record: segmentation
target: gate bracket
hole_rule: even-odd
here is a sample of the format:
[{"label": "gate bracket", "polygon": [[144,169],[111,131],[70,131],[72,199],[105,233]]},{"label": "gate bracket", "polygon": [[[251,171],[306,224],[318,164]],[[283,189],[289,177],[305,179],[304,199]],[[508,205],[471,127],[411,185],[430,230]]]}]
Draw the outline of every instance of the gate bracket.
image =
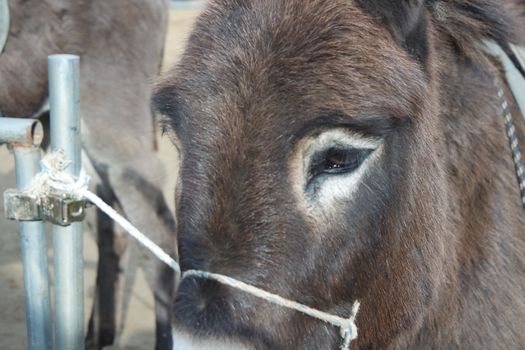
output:
[{"label": "gate bracket", "polygon": [[85,209],[88,203],[84,200],[75,200],[56,194],[49,194],[41,198],[16,190],[10,189],[4,192],[4,201],[5,215],[7,219],[21,221],[45,221],[62,226],[68,226],[73,223],[82,221],[85,217]]}]

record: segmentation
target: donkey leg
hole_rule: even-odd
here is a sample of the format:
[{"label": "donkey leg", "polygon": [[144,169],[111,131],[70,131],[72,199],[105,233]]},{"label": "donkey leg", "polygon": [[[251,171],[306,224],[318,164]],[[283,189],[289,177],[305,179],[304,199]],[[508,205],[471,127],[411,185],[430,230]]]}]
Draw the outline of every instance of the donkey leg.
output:
[{"label": "donkey leg", "polygon": [[[123,169],[113,169],[109,172],[111,184],[127,218],[142,231],[148,234],[148,237],[158,244],[176,259],[176,255],[173,249],[172,234],[175,225],[173,217],[164,199],[162,192],[144,176],[133,169],[141,168],[150,170],[155,168],[153,161],[140,166],[135,166]],[[155,304],[156,332],[156,350],[172,349],[171,324],[171,306],[176,277],[174,271],[167,267],[142,249],[140,265],[144,271],[146,279],[153,293]]]},{"label": "donkey leg", "polygon": [[[115,339],[117,327],[118,310],[119,297],[124,275],[122,266],[121,266],[124,256],[127,252],[128,240],[127,236],[120,233],[116,229],[114,223],[103,213],[97,210],[97,223],[96,227],[99,256],[95,292],[92,310],[88,326],[88,332],[86,338],[86,349],[100,350],[105,346],[112,345]],[[106,202],[114,206],[116,203],[116,199],[111,190],[99,186],[97,189],[98,195]]]},{"label": "donkey leg", "polygon": [[163,264],[157,264],[156,275],[155,281],[151,281],[154,283],[155,314],[156,322],[156,350],[163,350],[172,349],[172,339],[171,316],[171,304],[174,293],[175,275],[174,271],[169,267]]}]

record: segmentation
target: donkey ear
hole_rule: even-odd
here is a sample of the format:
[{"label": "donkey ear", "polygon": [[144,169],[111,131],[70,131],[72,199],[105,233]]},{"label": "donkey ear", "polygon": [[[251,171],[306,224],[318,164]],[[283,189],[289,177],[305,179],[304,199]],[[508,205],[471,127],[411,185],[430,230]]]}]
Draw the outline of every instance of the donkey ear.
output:
[{"label": "donkey ear", "polygon": [[358,0],[361,6],[372,16],[381,20],[388,28],[394,37],[405,49],[410,55],[422,63],[426,62],[427,50],[427,26],[425,6],[426,0]]}]

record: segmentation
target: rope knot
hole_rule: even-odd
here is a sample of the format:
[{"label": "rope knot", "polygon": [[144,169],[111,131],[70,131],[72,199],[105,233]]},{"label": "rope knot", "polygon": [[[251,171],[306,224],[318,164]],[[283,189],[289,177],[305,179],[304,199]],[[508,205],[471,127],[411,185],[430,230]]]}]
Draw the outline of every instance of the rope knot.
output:
[{"label": "rope knot", "polygon": [[40,162],[42,171],[36,175],[33,180],[24,191],[39,198],[43,197],[52,193],[59,194],[65,198],[70,198],[74,200],[82,200],[88,188],[90,178],[82,169],[78,177],[73,176],[65,171],[70,164],[62,150],[58,150],[47,154]]},{"label": "rope knot", "polygon": [[340,350],[349,350],[351,342],[356,339],[358,335],[357,330],[355,323],[355,319],[360,307],[360,303],[356,301],[353,305],[350,317],[343,322],[340,327],[341,337],[343,338],[343,342]]}]

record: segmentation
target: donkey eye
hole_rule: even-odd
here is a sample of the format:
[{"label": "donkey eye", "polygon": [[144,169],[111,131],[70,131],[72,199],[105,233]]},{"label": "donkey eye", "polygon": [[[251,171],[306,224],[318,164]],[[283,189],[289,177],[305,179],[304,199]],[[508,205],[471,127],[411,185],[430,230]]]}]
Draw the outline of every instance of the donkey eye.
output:
[{"label": "donkey eye", "polygon": [[353,172],[359,168],[360,166],[374,150],[372,149],[361,149],[337,147],[331,147],[314,155],[309,170],[309,177],[312,179],[323,174],[344,174]]}]

